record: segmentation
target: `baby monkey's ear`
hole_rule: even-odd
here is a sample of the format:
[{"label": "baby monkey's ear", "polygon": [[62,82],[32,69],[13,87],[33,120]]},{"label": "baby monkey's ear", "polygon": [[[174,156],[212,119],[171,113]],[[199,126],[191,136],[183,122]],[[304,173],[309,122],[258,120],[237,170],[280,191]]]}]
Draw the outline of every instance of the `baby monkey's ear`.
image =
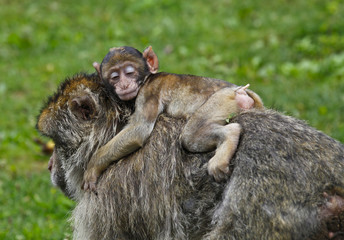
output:
[{"label": "baby monkey's ear", "polygon": [[146,61],[147,64],[149,68],[149,71],[154,74],[158,72],[159,65],[158,61],[158,57],[157,56],[154,52],[151,46],[150,46],[146,48],[143,53],[143,57]]},{"label": "baby monkey's ear", "polygon": [[97,62],[93,62],[93,66],[97,72],[100,78],[102,78],[100,71],[100,64]]}]

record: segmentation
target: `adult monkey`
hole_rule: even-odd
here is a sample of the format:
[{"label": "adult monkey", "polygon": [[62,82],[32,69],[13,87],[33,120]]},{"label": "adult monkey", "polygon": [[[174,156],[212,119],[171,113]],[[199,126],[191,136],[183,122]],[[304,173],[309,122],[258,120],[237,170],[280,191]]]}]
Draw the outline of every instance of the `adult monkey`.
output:
[{"label": "adult monkey", "polygon": [[304,122],[270,111],[257,112],[251,111],[240,114],[232,119],[244,128],[236,155],[232,159],[234,164],[231,177],[227,183],[218,183],[212,180],[203,164],[207,162],[213,153],[203,154],[191,154],[184,151],[179,141],[179,135],[185,123],[183,119],[171,119],[161,115],[147,143],[142,149],[113,165],[99,178],[97,195],[80,190],[85,167],[93,152],[114,136],[118,123],[125,124],[126,118],[118,119],[119,116],[129,116],[132,110],[114,99],[101,85],[98,77],[94,75],[78,75],[63,83],[55,95],[51,97],[41,112],[36,126],[41,132],[54,140],[56,144],[50,163],[52,181],[68,196],[76,200],[77,204],[73,212],[74,232],[74,239],[272,239],[341,239],[344,229],[343,221],[344,213],[344,146],[336,141],[308,126]]}]

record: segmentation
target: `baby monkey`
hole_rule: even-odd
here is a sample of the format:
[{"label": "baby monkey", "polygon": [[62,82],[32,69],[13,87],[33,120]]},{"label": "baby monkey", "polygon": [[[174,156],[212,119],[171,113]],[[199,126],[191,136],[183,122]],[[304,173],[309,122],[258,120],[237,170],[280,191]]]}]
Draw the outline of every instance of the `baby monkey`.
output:
[{"label": "baby monkey", "polygon": [[94,66],[104,83],[114,91],[121,100],[126,101],[136,98],[135,111],[131,116],[127,125],[112,139],[92,156],[85,172],[83,188],[95,190],[97,178],[110,164],[117,161],[141,147],[149,137],[160,113],[165,113],[170,116],[186,118],[187,122],[181,134],[181,141],[184,148],[191,152],[207,152],[216,149],[215,154],[208,162],[208,173],[214,177],[217,182],[228,177],[230,160],[235,152],[240,137],[241,127],[238,123],[226,124],[226,120],[230,115],[238,113],[243,110],[254,108],[263,109],[263,104],[259,96],[245,87],[240,87],[222,80],[190,75],[180,75],[162,72],[158,73],[158,58],[150,46],[142,53],[132,47],[111,48],[100,65],[94,62]]}]

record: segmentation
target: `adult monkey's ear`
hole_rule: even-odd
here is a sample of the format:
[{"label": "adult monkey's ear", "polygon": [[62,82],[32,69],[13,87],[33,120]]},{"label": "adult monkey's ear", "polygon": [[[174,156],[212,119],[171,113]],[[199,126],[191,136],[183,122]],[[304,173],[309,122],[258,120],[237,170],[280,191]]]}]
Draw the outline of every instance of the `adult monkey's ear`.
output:
[{"label": "adult monkey's ear", "polygon": [[149,71],[154,74],[158,72],[159,65],[158,61],[158,57],[157,56],[154,52],[151,46],[150,46],[146,48],[143,53],[143,57],[146,61],[147,64],[149,68]]},{"label": "adult monkey's ear", "polygon": [[70,105],[70,109],[73,114],[79,119],[87,121],[92,119],[96,114],[96,109],[94,101],[89,95],[85,95],[81,96],[78,96],[73,98],[69,101]]}]

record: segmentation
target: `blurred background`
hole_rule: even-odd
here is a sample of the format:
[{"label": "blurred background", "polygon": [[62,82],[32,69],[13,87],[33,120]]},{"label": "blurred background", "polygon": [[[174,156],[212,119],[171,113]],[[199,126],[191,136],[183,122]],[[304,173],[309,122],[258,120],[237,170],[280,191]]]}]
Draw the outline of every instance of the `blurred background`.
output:
[{"label": "blurred background", "polygon": [[62,0],[58,1],[0,0],[0,179],[0,239],[71,239],[71,229],[67,221],[74,204],[51,185],[47,168],[49,154],[44,153],[40,141],[44,143],[49,140],[40,136],[35,129],[36,119],[44,102],[65,78],[79,72],[93,72],[92,61],[101,61],[110,47],[126,45],[142,50],[151,44],[159,59],[161,71],[192,74],[223,79],[239,85],[250,83],[252,89],[261,96],[266,106],[306,121],[312,126],[344,143],[344,3],[340,0],[259,0],[236,0],[196,1],[174,0],[107,1],[89,0],[78,1]]}]

